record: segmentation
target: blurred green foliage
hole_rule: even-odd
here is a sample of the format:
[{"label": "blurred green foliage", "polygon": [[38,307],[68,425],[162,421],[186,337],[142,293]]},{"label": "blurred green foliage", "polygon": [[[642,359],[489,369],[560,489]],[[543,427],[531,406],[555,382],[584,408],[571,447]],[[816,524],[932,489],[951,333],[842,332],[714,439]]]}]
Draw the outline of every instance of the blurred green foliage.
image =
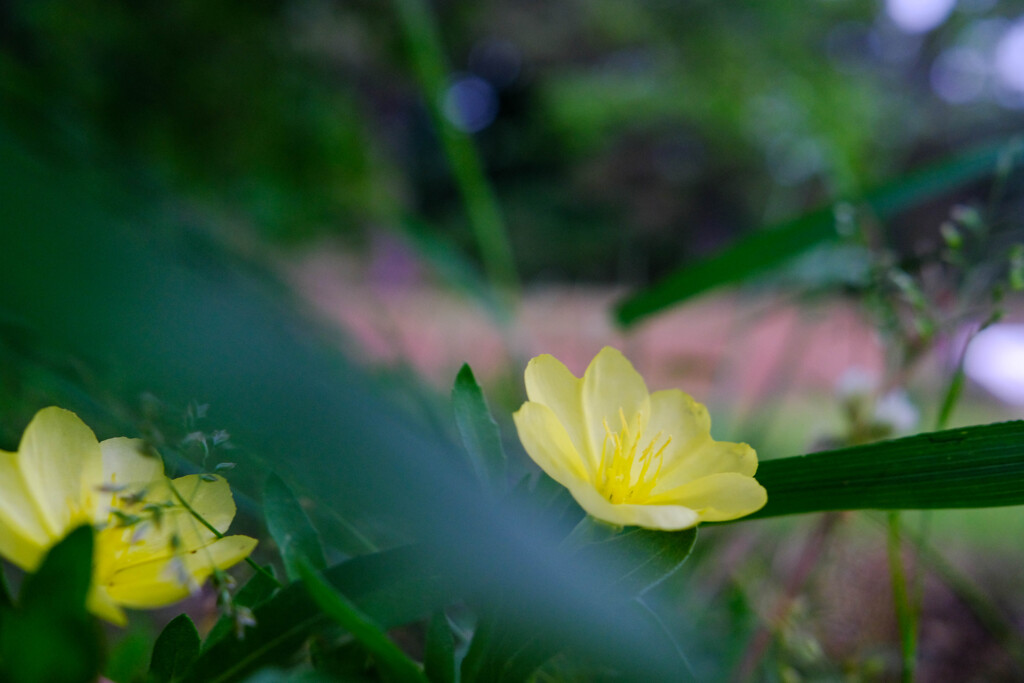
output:
[{"label": "blurred green foliage", "polygon": [[[1007,139],[1021,124],[1019,110],[996,89],[959,104],[937,96],[934,72],[949,52],[1004,33],[1021,3],[961,2],[944,24],[926,34],[901,33],[875,1],[796,2],[441,1],[430,4],[453,81],[480,97],[466,104],[457,89],[428,92],[393,5],[369,1],[267,0],[244,3],[11,0],[0,4],[0,405],[0,448],[12,449],[33,411],[50,402],[73,408],[103,436],[141,434],[158,446],[176,470],[208,469],[206,443],[218,443],[195,399],[209,402],[240,445],[231,479],[241,504],[257,528],[266,521],[261,562],[280,562],[293,583],[279,590],[271,574],[256,574],[229,602],[200,650],[187,617],[174,621],[154,645],[152,675],[159,680],[237,680],[264,667],[301,665],[290,673],[265,669],[253,680],[295,680],[307,666],[347,679],[412,671],[393,628],[410,628],[430,680],[485,680],[556,679],[719,677],[743,665],[770,680],[806,676],[875,675],[887,665],[862,651],[851,665],[817,651],[807,607],[779,601],[778,615],[765,614],[778,538],[808,537],[799,554],[813,564],[837,516],[727,540],[712,526],[683,573],[695,536],[635,530],[579,549],[561,543],[581,516],[569,494],[545,478],[522,478],[510,493],[502,489],[526,472],[521,452],[505,454],[486,402],[467,365],[457,380],[454,410],[401,377],[386,388],[349,360],[253,265],[222,245],[240,236],[287,246],[337,236],[356,246],[377,230],[405,232],[421,255],[483,302],[497,298],[469,262],[482,257],[456,155],[445,151],[430,115],[449,117],[441,135],[467,124],[469,103],[486,115],[460,144],[461,155],[480,153],[526,281],[590,279],[638,285],[675,271],[681,283],[642,314],[759,270],[778,284],[856,295],[874,309],[896,372],[902,372],[974,309],[942,307],[959,296],[992,317],[1001,310],[995,287],[1020,285],[1020,180],[982,142]],[[942,433],[767,463],[761,474],[779,496],[762,515],[882,505],[925,507],[1020,502],[1020,423]],[[0,616],[3,667],[69,666],[84,681],[99,669],[102,649],[77,597],[50,611],[81,656],[50,661],[37,654],[51,623],[21,613],[50,584],[82,593],[81,581],[55,581],[56,570],[80,578],[88,555],[81,535],[58,547],[12,607],[5,587]],[[945,565],[942,573],[1010,653],[1020,639],[999,612]],[[786,259],[839,235],[842,247],[786,271]],[[110,670],[139,672],[139,653],[115,650]],[[953,159],[941,174],[910,175],[933,159]],[[740,238],[719,260],[702,258]],[[762,224],[780,229],[742,238]],[[950,213],[949,199],[972,204]]]},{"label": "blurred green foliage", "polygon": [[[932,88],[933,71],[950,48],[974,48],[1016,14],[1018,3],[961,3],[938,29],[922,35],[902,34],[874,1],[748,3],[493,2],[482,4],[450,0],[433,4],[453,78],[476,76],[494,99],[494,120],[474,135],[509,225],[518,266],[529,278],[611,279],[646,283],[686,259],[698,258],[761,224],[782,220],[830,198],[854,196],[944,150],[1013,130],[1021,121],[1015,109],[996,106],[991,92],[963,104],[943,101]],[[462,250],[475,254],[474,238],[415,80],[395,9],[390,3],[265,0],[258,2],[64,2],[60,0],[13,0],[3,5],[0,56],[3,109],[40,143],[52,147],[55,130],[91,161],[129,160],[150,177],[184,192],[194,205],[288,243],[324,234],[359,239],[369,229],[396,227],[402,213],[417,213]]]}]

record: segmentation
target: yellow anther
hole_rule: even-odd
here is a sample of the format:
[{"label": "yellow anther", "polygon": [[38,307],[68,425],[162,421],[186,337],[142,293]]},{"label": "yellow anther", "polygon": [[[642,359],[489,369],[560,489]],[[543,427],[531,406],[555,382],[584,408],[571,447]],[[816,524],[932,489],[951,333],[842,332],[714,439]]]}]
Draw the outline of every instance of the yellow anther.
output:
[{"label": "yellow anther", "polygon": [[[662,444],[663,432],[658,432],[653,439],[644,444],[640,414],[636,418],[633,432],[622,408],[618,412],[622,428],[618,433],[612,432],[606,418],[602,420],[605,432],[596,484],[599,491],[612,503],[642,503],[653,491],[662,466],[662,457],[672,438],[667,436]],[[639,472],[634,473],[634,467],[639,461],[640,465]],[[656,461],[657,465],[651,474],[651,464]]]}]

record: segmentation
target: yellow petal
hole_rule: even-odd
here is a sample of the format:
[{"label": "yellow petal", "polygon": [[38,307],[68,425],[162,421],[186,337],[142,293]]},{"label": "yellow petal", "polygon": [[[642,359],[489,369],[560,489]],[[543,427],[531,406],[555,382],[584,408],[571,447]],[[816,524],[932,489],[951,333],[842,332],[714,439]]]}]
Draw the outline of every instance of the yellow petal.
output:
[{"label": "yellow petal", "polygon": [[538,403],[526,402],[513,416],[520,439],[527,453],[551,478],[567,487],[578,481],[589,481],[588,474],[579,455],[566,430],[551,408]]},{"label": "yellow petal", "polygon": [[36,569],[46,550],[55,540],[44,525],[38,506],[30,497],[18,466],[17,454],[0,451],[0,554],[21,568],[30,571]]},{"label": "yellow petal", "polygon": [[247,557],[256,546],[256,540],[245,536],[227,536],[203,547],[180,553],[171,560],[165,559],[138,564],[114,573],[106,582],[104,588],[114,602],[132,608],[153,608],[167,605],[187,597],[193,590],[204,582],[215,569],[227,569]]},{"label": "yellow petal", "polygon": [[570,492],[583,509],[593,517],[612,524],[624,526],[636,526],[667,531],[677,531],[695,526],[700,520],[698,514],[690,508],[676,504],[651,505],[613,504],[606,499],[592,486],[584,485],[569,486]]},{"label": "yellow petal", "polygon": [[236,513],[236,508],[228,482],[222,477],[214,475],[214,481],[207,481],[199,475],[187,475],[173,480],[174,487],[191,508],[222,533],[226,532]]},{"label": "yellow petal", "polygon": [[163,464],[160,458],[154,454],[143,440],[120,437],[106,440],[100,443],[103,461],[104,483],[132,486],[146,486],[162,477],[164,473]]},{"label": "yellow petal", "polygon": [[95,435],[73,412],[51,406],[39,411],[27,427],[19,445],[18,459],[29,497],[36,503],[43,524],[52,539],[61,538],[76,523],[92,520],[95,493],[102,479],[102,456]]},{"label": "yellow petal", "polygon": [[[177,550],[198,548],[211,542],[217,537],[181,505],[165,481],[154,484],[145,499],[147,503],[171,502],[174,506],[166,510],[159,525],[147,520],[145,528],[109,529],[104,532],[118,535],[111,547],[120,547],[116,567],[123,569],[132,565],[168,559]],[[192,509],[221,533],[226,532],[235,514],[236,509],[228,483],[221,476],[212,481],[205,481],[198,475],[190,475],[173,480],[174,487]]]},{"label": "yellow petal", "polygon": [[109,596],[101,586],[93,584],[87,597],[87,607],[90,612],[118,626],[125,626],[127,623],[127,617],[123,609],[111,600]]},{"label": "yellow petal", "polygon": [[767,500],[767,492],[754,478],[734,472],[728,472],[709,475],[696,480],[658,497],[659,502],[667,502],[670,498],[672,502],[694,509],[700,516],[701,521],[725,521],[735,519],[752,513],[764,506]]},{"label": "yellow petal", "polygon": [[120,491],[97,495],[99,503],[96,507],[96,523],[105,523],[111,507],[117,507],[118,497],[146,490],[155,482],[163,479],[163,464],[160,458],[152,453],[143,440],[120,437],[106,440],[100,443],[103,463],[103,485],[126,488]]},{"label": "yellow petal", "polygon": [[671,442],[665,453],[664,459],[666,468],[673,459],[675,453],[686,453],[710,438],[710,419],[706,407],[681,390],[674,389],[654,392],[650,397],[650,416],[644,433],[652,438],[660,432],[666,437],[671,437]]},{"label": "yellow petal", "polygon": [[599,463],[606,432],[604,424],[606,420],[612,432],[618,432],[622,427],[620,412],[631,425],[640,416],[639,424],[642,428],[649,417],[650,399],[645,382],[629,361],[618,350],[611,347],[604,347],[591,362],[584,375],[582,389],[582,400],[586,432],[589,439],[588,449],[593,462]]},{"label": "yellow petal", "polygon": [[[528,399],[532,402],[542,404],[550,408],[566,430],[569,437],[579,454],[584,455],[588,453],[585,425],[582,403],[582,380],[573,375],[563,364],[552,356],[546,354],[534,358],[528,363],[525,373],[525,383]],[[595,461],[587,463],[593,472],[599,464]]]},{"label": "yellow petal", "polygon": [[689,452],[675,453],[672,462],[666,461],[659,478],[658,485],[655,490],[655,495],[672,490],[698,479],[714,474],[732,472],[751,477],[756,473],[758,463],[756,453],[750,446],[744,443],[720,442],[709,440]]}]

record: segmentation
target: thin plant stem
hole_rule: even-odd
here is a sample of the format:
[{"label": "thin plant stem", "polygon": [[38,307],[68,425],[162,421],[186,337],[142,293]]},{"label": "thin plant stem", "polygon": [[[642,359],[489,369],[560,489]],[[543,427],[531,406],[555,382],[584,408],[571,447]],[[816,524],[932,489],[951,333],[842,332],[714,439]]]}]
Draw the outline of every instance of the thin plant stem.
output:
[{"label": "thin plant stem", "polygon": [[782,623],[789,613],[797,597],[816,566],[833,534],[837,524],[842,518],[842,513],[830,512],[824,514],[805,542],[795,568],[790,575],[790,579],[772,614],[765,618],[748,643],[743,657],[729,679],[738,683],[752,679],[771,642],[776,628]]},{"label": "thin plant stem", "polygon": [[907,584],[907,578],[902,553],[900,512],[892,511],[887,514],[887,550],[892,588],[901,646],[901,680],[905,683],[913,682],[916,673],[917,625],[917,616],[910,599]]},{"label": "thin plant stem", "polygon": [[395,0],[398,19],[405,36],[412,65],[424,95],[426,105],[434,124],[464,203],[469,221],[473,230],[488,279],[497,290],[507,296],[514,295],[518,289],[518,280],[507,230],[493,190],[486,177],[478,150],[469,136],[454,126],[446,117],[441,108],[441,99],[446,83],[448,71],[445,64],[444,53],[435,19],[426,0]]},{"label": "thin plant stem", "polygon": [[942,555],[921,532],[915,534],[911,529],[904,527],[902,531],[904,538],[913,546],[918,557],[945,583],[986,629],[993,635],[1003,648],[1015,661],[1018,667],[1024,669],[1024,640],[1016,627],[978,586]]}]

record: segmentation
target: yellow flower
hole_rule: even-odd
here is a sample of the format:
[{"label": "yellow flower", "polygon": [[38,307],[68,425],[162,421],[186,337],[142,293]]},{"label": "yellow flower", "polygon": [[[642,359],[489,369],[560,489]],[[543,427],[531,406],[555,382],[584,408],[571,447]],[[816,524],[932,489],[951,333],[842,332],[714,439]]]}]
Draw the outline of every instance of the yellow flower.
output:
[{"label": "yellow flower", "polygon": [[153,608],[167,605],[188,596],[217,569],[226,569],[250,555],[257,541],[241,535],[219,538],[204,526],[181,504],[174,491],[223,535],[235,515],[235,505],[227,482],[219,477],[210,482],[197,475],[168,480],[160,459],[146,453],[141,439],[116,438],[98,442],[92,431],[73,413],[53,406],[39,411],[27,427],[16,454],[0,450],[0,555],[28,572],[36,569],[49,549],[75,527],[89,523],[96,527],[92,585],[88,599],[90,611],[120,626],[127,622],[123,608]]},{"label": "yellow flower", "polygon": [[526,452],[548,475],[566,487],[587,513],[608,523],[666,530],[682,530],[704,521],[723,521],[738,518],[760,509],[768,501],[765,489],[752,478],[757,468],[757,453],[747,444],[714,441],[710,435],[710,421],[706,408],[679,389],[649,393],[644,380],[618,350],[605,346],[592,361],[581,379],[576,377],[559,361],[548,354],[532,358],[524,374],[528,400],[513,417]]}]

